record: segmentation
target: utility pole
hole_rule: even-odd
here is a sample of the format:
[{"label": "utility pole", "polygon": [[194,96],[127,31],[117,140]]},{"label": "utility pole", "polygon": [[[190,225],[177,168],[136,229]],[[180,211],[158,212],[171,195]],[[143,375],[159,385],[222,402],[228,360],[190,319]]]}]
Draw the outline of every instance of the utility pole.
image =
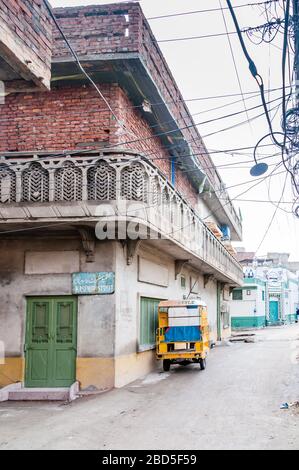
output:
[{"label": "utility pole", "polygon": [[[293,0],[293,12],[294,34],[294,40],[295,52],[294,63],[295,83],[296,103],[296,107],[299,111],[299,0]],[[299,192],[299,178],[297,169],[299,164],[298,156],[297,156],[294,168],[295,170],[295,191]],[[294,209],[294,213],[299,219],[299,206],[298,203]],[[299,139],[296,135],[295,138],[297,141]]]},{"label": "utility pole", "polygon": [[299,107],[299,0],[293,0],[293,10],[294,32],[295,53],[294,64],[295,74],[296,86],[296,99],[297,107]]}]

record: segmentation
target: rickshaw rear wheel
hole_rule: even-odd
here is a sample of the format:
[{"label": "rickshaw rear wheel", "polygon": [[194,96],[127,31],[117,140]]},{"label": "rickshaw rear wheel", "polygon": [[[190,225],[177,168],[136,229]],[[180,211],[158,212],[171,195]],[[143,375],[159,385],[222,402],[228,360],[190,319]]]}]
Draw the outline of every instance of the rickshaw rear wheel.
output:
[{"label": "rickshaw rear wheel", "polygon": [[164,359],[163,362],[163,370],[166,372],[170,370],[170,367],[171,363],[169,359]]},{"label": "rickshaw rear wheel", "polygon": [[206,361],[205,357],[203,360],[202,357],[199,361],[200,366],[200,370],[205,370],[206,368]]}]

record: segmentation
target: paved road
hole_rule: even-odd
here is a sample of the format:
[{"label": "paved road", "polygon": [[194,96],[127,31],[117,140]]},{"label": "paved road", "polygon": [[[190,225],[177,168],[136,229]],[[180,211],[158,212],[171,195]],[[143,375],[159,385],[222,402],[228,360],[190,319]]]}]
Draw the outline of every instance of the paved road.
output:
[{"label": "paved road", "polygon": [[241,343],[230,346],[220,346],[211,351],[206,371],[199,371],[198,366],[176,367],[169,373],[156,372],[124,388],[100,395],[78,400],[69,405],[46,403],[0,403],[0,449],[205,449],[299,449],[299,411],[295,408],[280,410],[281,403],[299,400],[299,364],[294,362],[294,357],[299,354],[299,325],[260,330],[256,335],[256,342],[252,344]]}]

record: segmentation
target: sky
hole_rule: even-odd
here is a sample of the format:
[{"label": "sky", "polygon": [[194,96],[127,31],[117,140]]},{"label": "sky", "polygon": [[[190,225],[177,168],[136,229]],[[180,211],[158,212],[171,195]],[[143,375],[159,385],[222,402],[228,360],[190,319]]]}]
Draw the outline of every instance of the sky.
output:
[{"label": "sky", "polygon": [[[257,85],[250,73],[236,34],[234,34],[229,36],[231,45],[226,35],[222,36],[160,43],[161,50],[185,99],[206,98],[195,101],[187,101],[188,106],[197,123],[235,112],[244,111],[241,115],[197,126],[208,149],[215,150],[255,146],[259,139],[269,132],[265,115],[228,130],[222,130],[263,113],[261,107],[245,113],[244,108],[251,108],[261,104]],[[247,251],[256,251],[261,256],[273,251],[290,253],[290,260],[299,260],[299,220],[291,213],[293,197],[290,178],[282,168],[275,169],[275,165],[281,161],[277,148],[266,145],[257,152],[257,158],[268,157],[265,161],[269,164],[268,176],[274,169],[274,173],[241,196],[240,193],[250,188],[257,180],[249,174],[253,159],[253,150],[245,150],[232,154],[212,154],[212,158],[227,187],[236,208],[241,210],[243,221],[243,241],[234,245],[245,247]],[[157,40],[174,39],[223,33],[227,31],[235,31],[229,12],[220,10],[206,13],[196,13],[174,17],[148,20]],[[254,44],[244,35],[246,45],[263,79],[266,89],[282,88],[281,62],[283,34],[278,33],[274,41],[268,43]],[[140,4],[147,18],[169,14],[226,7],[226,0],[140,0]],[[262,6],[258,5],[235,9],[241,29],[263,24],[267,22]],[[281,90],[267,93],[267,101],[276,100],[269,105],[274,131],[281,131]],[[52,7],[95,4],[102,5],[116,2],[112,1],[86,0],[51,0]],[[233,6],[255,3],[261,0],[238,0],[232,2]],[[241,96],[218,98],[219,95],[235,94],[243,91],[244,103]],[[281,202],[271,225],[270,223],[280,197]],[[287,67],[287,80],[290,84],[291,67]],[[269,138],[264,140],[263,145],[271,142]],[[278,8],[278,16],[282,17],[282,10]]]}]

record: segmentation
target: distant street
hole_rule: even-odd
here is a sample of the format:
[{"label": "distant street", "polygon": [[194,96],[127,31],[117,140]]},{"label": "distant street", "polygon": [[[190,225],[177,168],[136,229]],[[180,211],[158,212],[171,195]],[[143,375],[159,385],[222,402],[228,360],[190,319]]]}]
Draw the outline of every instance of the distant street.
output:
[{"label": "distant street", "polygon": [[240,343],[229,346],[219,346],[210,352],[206,371],[199,371],[198,366],[174,367],[169,374],[157,372],[124,388],[100,395],[78,400],[69,405],[54,403],[0,403],[0,449],[235,449],[299,449],[299,409],[280,410],[281,403],[299,400],[299,367],[292,360],[299,352],[299,325],[266,329],[256,332],[256,343]]}]

